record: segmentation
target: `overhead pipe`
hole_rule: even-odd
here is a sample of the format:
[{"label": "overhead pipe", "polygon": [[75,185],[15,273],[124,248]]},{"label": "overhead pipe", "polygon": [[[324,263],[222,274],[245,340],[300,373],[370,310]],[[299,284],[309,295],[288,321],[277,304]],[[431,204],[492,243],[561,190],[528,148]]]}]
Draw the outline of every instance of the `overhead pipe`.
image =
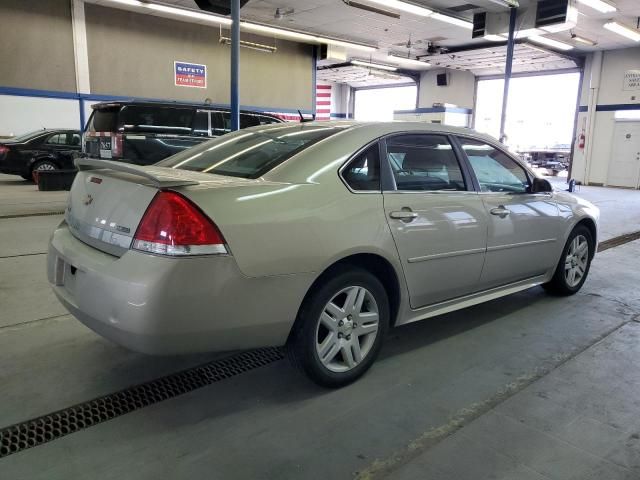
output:
[{"label": "overhead pipe", "polygon": [[508,102],[509,90],[512,73],[513,58],[515,42],[515,35],[517,12],[517,8],[513,6],[510,10],[509,27],[509,33],[507,47],[507,54],[505,70],[503,96],[500,131],[500,142],[504,143],[506,139],[506,134],[505,130],[506,126],[506,118]]},{"label": "overhead pipe", "polygon": [[230,89],[231,123],[230,127],[231,131],[239,130],[239,122],[240,118],[239,109],[239,69],[240,47],[240,0],[231,0],[231,15],[232,19],[231,34],[231,68]]}]

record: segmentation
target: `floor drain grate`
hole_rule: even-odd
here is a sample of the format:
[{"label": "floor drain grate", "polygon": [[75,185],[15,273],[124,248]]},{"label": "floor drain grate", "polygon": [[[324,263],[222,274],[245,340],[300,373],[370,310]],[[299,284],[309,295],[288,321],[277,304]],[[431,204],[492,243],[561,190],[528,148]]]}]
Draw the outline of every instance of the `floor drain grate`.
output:
[{"label": "floor drain grate", "polygon": [[53,413],[4,428],[0,430],[0,458],[31,448],[142,408],[183,394],[277,361],[284,358],[282,349],[272,347],[248,351],[166,376]]}]

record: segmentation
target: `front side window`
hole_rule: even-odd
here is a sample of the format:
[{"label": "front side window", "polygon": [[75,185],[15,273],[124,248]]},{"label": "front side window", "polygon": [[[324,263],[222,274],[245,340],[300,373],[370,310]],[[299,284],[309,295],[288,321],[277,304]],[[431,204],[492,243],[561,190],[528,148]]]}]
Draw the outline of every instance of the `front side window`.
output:
[{"label": "front side window", "polygon": [[324,127],[299,124],[289,126],[273,127],[255,131],[240,131],[208,141],[172,156],[158,163],[158,166],[252,179],[260,177],[278,165],[316,143],[343,130],[341,127]]},{"label": "front side window", "polygon": [[446,136],[427,134],[407,134],[392,137],[387,140],[387,152],[388,160],[394,175],[397,190],[440,191],[464,191],[466,187],[461,169],[452,147]]},{"label": "front side window", "polygon": [[354,158],[342,171],[342,176],[351,189],[358,191],[381,191],[380,180],[380,160],[378,143],[376,142]]},{"label": "front side window", "polygon": [[486,192],[524,193],[529,190],[529,179],[524,169],[506,154],[498,149],[484,142],[465,138],[460,138],[461,145],[467,156],[480,185],[481,191]]}]

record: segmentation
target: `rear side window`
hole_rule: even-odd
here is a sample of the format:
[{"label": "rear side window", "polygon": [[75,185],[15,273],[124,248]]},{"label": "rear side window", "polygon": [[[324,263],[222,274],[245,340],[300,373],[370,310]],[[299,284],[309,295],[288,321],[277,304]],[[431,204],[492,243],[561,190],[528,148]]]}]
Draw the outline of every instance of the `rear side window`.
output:
[{"label": "rear side window", "polygon": [[387,140],[387,150],[388,160],[395,178],[397,190],[423,190],[427,191],[448,190],[453,191],[466,190],[464,178],[456,156],[447,137],[442,135],[422,134],[395,135]]},{"label": "rear side window", "polygon": [[112,132],[117,131],[118,127],[117,126],[118,114],[120,110],[120,107],[114,107],[112,108],[105,108],[95,109],[87,126],[87,130],[93,132]]},{"label": "rear side window", "polygon": [[55,134],[51,136],[47,139],[47,144],[60,145],[64,145],[68,142],[66,141],[67,137],[67,134],[63,133],[59,133],[61,134]]},{"label": "rear side window", "polygon": [[229,176],[248,178],[258,178],[288,159],[314,144],[342,130],[340,127],[329,127],[307,126],[298,124],[293,126],[287,126],[257,131],[244,132],[240,131],[229,136],[220,137],[179,153],[157,164],[159,166],[183,169]]},{"label": "rear side window", "polygon": [[343,169],[342,174],[343,178],[352,190],[359,191],[381,191],[380,178],[380,160],[378,143],[376,142],[358,155]]},{"label": "rear side window", "polygon": [[158,131],[181,132],[190,133],[195,112],[194,108],[165,107],[150,105],[133,105],[124,107],[120,115],[120,122],[126,130],[133,131]]}]

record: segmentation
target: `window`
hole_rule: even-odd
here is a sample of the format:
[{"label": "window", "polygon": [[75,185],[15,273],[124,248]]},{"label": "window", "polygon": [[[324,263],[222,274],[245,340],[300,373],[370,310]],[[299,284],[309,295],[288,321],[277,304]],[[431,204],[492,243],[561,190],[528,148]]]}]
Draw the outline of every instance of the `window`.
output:
[{"label": "window", "polygon": [[120,105],[115,107],[108,107],[95,109],[89,121],[87,128],[88,131],[95,132],[112,132],[117,130],[117,122],[120,109]]},{"label": "window", "polygon": [[81,142],[81,138],[79,134],[74,134],[71,134],[71,141],[70,145],[75,146],[79,146]]},{"label": "window", "polygon": [[499,192],[524,193],[528,191],[530,183],[525,170],[516,162],[503,152],[496,148],[484,142],[463,138],[460,139],[463,148],[476,175],[482,191],[487,192]]},{"label": "window", "polygon": [[212,121],[211,134],[213,136],[217,136],[222,135],[231,131],[230,127],[231,125],[230,113],[217,111],[211,113],[211,123]]},{"label": "window", "polygon": [[397,190],[424,190],[428,191],[441,190],[449,190],[454,191],[467,190],[461,169],[451,145],[446,137],[441,135],[417,134],[408,134],[391,137],[387,141],[387,149],[388,159],[395,178]]},{"label": "window", "polygon": [[121,113],[121,121],[126,130],[135,131],[171,131],[191,133],[191,128],[195,112],[193,108],[166,107],[151,105],[134,105],[132,106],[126,106]]},{"label": "window", "polygon": [[314,144],[341,131],[343,127],[323,127],[300,124],[275,129],[262,131],[244,132],[240,131],[208,141],[172,156],[158,163],[158,166],[196,171],[215,174],[246,178],[258,178],[288,159]]},{"label": "window", "polygon": [[380,160],[378,143],[376,142],[361,153],[355,158],[343,169],[342,174],[345,181],[353,190],[362,191],[381,191],[380,180]]},{"label": "window", "polygon": [[66,134],[55,134],[50,137],[47,141],[48,144],[61,145],[65,145],[66,143]]}]

